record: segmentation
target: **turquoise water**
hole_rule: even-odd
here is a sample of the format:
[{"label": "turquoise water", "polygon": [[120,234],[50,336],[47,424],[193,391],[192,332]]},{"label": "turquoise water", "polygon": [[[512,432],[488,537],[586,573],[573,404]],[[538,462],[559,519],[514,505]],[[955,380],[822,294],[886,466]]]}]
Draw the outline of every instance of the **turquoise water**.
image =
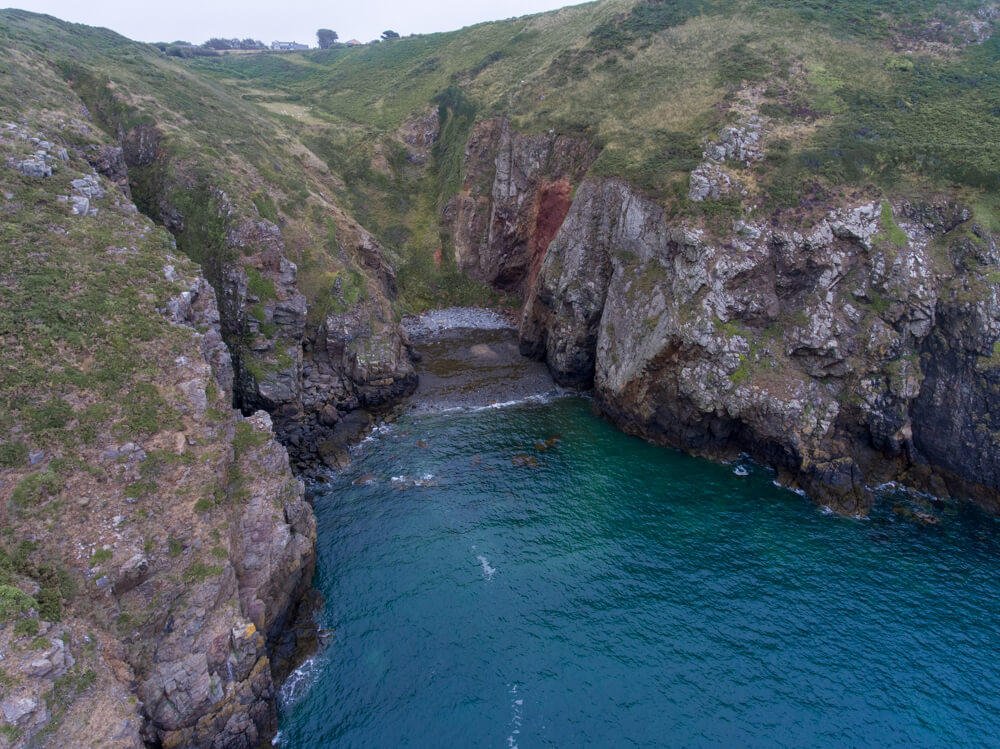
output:
[{"label": "turquoise water", "polygon": [[[473,412],[409,414],[359,447],[354,464],[315,500],[321,546],[316,584],[328,599],[322,623],[333,631],[330,645],[284,689],[280,741],[286,747],[451,747],[860,746],[885,747],[1000,746],[1000,523],[966,505],[924,506],[917,500],[885,501],[866,522],[825,515],[805,499],[773,485],[769,471],[748,465],[750,476],[624,436],[593,415],[585,398],[563,398],[548,403]],[[936,526],[917,522],[903,507],[941,518]]]}]

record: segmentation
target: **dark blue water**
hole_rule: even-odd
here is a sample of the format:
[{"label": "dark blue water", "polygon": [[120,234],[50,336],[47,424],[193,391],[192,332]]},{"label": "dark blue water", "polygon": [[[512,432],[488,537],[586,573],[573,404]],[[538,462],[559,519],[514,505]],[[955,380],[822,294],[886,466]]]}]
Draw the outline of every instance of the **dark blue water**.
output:
[{"label": "dark blue water", "polygon": [[[962,503],[935,509],[919,500],[886,500],[866,522],[825,515],[805,499],[773,485],[771,473],[751,466],[748,476],[622,435],[593,415],[585,399],[567,398],[545,404],[476,412],[410,415],[361,447],[351,468],[316,499],[321,557],[315,583],[328,599],[322,622],[334,631],[330,646],[285,695],[280,738],[286,747],[457,747],[852,746],[903,747],[1000,746],[1000,523]],[[935,526],[917,521],[914,509],[941,519]]]}]

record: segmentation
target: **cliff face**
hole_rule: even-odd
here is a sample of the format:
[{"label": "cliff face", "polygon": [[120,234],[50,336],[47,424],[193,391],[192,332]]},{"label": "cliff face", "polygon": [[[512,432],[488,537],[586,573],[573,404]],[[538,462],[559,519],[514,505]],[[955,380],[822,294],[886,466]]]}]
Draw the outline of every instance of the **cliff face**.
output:
[{"label": "cliff face", "polygon": [[[801,488],[816,501],[848,514],[866,514],[872,502],[872,487],[894,480],[939,495],[970,496],[991,509],[999,509],[994,386],[998,373],[994,347],[1000,333],[995,238],[973,220],[971,210],[943,196],[919,201],[843,200],[812,211],[808,220],[736,220],[721,229],[693,215],[669,217],[665,208],[624,181],[585,177],[595,155],[583,140],[517,134],[501,119],[478,122],[465,150],[465,188],[446,208],[443,218],[453,233],[456,261],[471,274],[500,288],[522,290],[525,297],[520,326],[522,352],[545,360],[560,384],[593,389],[601,410],[624,431],[720,460],[746,453],[776,469],[782,481]],[[764,157],[768,121],[746,114],[747,123],[724,129],[691,177],[691,202],[748,192],[751,176],[743,168]]]},{"label": "cliff face", "polygon": [[[331,440],[342,444],[335,427],[346,412],[388,404],[413,391],[416,381],[407,341],[396,323],[391,303],[396,293],[395,272],[379,243],[349,216],[329,205],[337,227],[337,256],[344,270],[326,274],[327,284],[310,300],[300,290],[299,272],[279,226],[259,214],[255,206],[241,207],[228,194],[197,177],[198,167],[167,169],[172,153],[154,137],[136,135],[136,131],[149,132],[147,125],[119,133],[127,180],[147,187],[142,210],[174,233],[189,255],[201,261],[220,298],[221,325],[235,364],[235,403],[246,413],[262,408],[274,416],[275,429],[299,471],[312,472],[322,463],[338,468],[344,451],[320,451],[318,446]],[[144,150],[129,149],[132,141],[146,142]]]},{"label": "cliff face", "polygon": [[546,250],[569,210],[572,192],[597,156],[596,149],[586,140],[552,133],[545,135],[525,135],[514,132],[507,118],[494,118],[477,123],[465,148],[463,190],[444,208],[444,221],[449,227],[458,266],[464,272],[501,290],[525,294],[537,273]]},{"label": "cliff face", "polygon": [[523,311],[520,333],[524,352],[545,358],[558,381],[574,386],[593,386],[600,408],[621,428],[654,441],[722,459],[743,451],[778,470],[782,480],[804,489],[816,501],[846,513],[865,514],[871,503],[870,486],[897,480],[940,495],[965,495],[997,510],[996,394],[997,362],[993,352],[1000,330],[1000,310],[994,270],[998,259],[995,239],[971,220],[969,211],[944,200],[924,204],[867,202],[835,208],[798,231],[776,228],[769,223],[737,222],[731,235],[714,236],[688,220],[668,220],[662,207],[618,181],[587,180],[579,189],[571,210],[549,249]]},{"label": "cliff face", "polygon": [[[0,380],[0,715],[0,745],[101,746],[254,747],[276,730],[275,676],[295,646],[288,638],[314,569],[315,519],[265,412],[245,418],[233,409],[234,369],[215,292],[196,266],[176,250],[171,236],[138,213],[130,198],[123,151],[79,115],[79,102],[52,77],[62,97],[0,125],[0,205],[5,249],[0,262],[0,342],[5,358]],[[301,296],[290,290],[295,266],[266,254],[274,235],[267,225],[255,227],[259,261],[277,281],[266,318],[300,335]]]}]

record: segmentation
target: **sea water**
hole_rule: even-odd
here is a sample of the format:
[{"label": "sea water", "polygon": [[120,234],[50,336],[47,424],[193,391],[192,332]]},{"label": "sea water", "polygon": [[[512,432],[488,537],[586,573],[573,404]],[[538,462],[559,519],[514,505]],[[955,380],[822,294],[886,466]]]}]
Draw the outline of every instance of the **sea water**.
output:
[{"label": "sea water", "polygon": [[965,503],[933,504],[916,496],[884,496],[868,520],[840,518],[775,485],[771,472],[752,464],[718,465],[625,436],[593,414],[586,398],[568,397],[490,409],[413,412],[376,431],[355,453],[354,463],[316,493],[320,557],[315,582],[327,599],[320,623],[332,632],[329,644],[282,689],[279,743],[287,747],[908,747],[1000,746],[1000,522]]}]

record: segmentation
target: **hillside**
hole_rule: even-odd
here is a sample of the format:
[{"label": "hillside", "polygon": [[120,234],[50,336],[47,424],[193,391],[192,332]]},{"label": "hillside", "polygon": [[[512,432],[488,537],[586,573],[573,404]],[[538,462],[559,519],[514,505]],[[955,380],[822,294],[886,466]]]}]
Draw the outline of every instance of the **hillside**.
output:
[{"label": "hillside", "polygon": [[[684,2],[607,2],[363,48],[198,60],[192,67],[238,90],[244,101],[256,102],[275,112],[358,190],[351,204],[376,232],[416,253],[437,239],[421,235],[413,194],[434,191],[439,206],[459,188],[461,151],[473,121],[504,115],[521,134],[557,133],[587,137],[601,151],[589,174],[620,177],[667,204],[673,214],[758,215],[805,213],[811,204],[838,198],[846,189],[907,192],[968,185],[971,199],[983,199],[974,188],[994,188],[998,120],[997,41],[991,37],[996,6],[973,3],[930,3],[916,0],[896,3]],[[696,206],[688,199],[688,175],[700,164],[705,141],[751,115],[759,118],[766,131],[766,158],[737,174],[752,189],[742,202],[731,196]],[[452,115],[436,148],[436,183],[415,182],[405,168],[399,129],[434,103]],[[992,221],[996,206],[987,199],[980,209]],[[381,211],[365,207],[374,196],[382,199]],[[410,218],[397,227],[400,212]]]},{"label": "hillside", "polygon": [[521,351],[544,361],[560,384],[591,390],[603,415],[627,432],[718,460],[746,452],[816,501],[847,515],[865,515],[884,481],[1000,510],[1000,183],[1000,46],[996,4],[899,0],[874,5],[858,2],[605,0],[548,13],[356,48],[179,60],[113,33],[19,11],[0,11],[0,349],[0,652],[0,746],[49,745],[255,746],[274,730],[274,689],[299,647],[291,633],[312,572],[316,526],[299,480],[349,462],[346,447],[378,412],[415,388],[412,346],[397,321],[404,314],[450,304],[504,305],[520,315]]}]

